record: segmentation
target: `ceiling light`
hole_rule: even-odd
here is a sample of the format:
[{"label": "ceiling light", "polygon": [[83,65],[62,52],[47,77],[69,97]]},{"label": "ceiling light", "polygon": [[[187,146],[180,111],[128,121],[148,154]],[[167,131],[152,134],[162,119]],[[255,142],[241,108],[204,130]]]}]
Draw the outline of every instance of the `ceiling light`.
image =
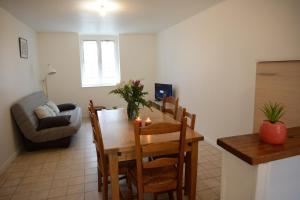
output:
[{"label": "ceiling light", "polygon": [[105,0],[100,0],[99,3],[98,7],[99,11],[99,13],[101,16],[105,16],[107,14],[107,10],[108,8],[107,7],[108,3],[107,2],[109,1]]},{"label": "ceiling light", "polygon": [[83,7],[87,9],[88,10],[97,11],[101,16],[105,16],[107,13],[114,12],[120,9],[120,6],[114,2],[107,0],[97,0],[95,1],[89,2],[84,4]]}]

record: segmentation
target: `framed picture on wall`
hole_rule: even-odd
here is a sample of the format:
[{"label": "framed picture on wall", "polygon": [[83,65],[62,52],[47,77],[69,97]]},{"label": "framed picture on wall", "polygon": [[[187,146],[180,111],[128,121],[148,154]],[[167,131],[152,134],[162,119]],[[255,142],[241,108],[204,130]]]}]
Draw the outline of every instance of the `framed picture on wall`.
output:
[{"label": "framed picture on wall", "polygon": [[28,44],[26,39],[19,37],[19,45],[20,57],[22,58],[26,58],[27,60],[28,56]]}]

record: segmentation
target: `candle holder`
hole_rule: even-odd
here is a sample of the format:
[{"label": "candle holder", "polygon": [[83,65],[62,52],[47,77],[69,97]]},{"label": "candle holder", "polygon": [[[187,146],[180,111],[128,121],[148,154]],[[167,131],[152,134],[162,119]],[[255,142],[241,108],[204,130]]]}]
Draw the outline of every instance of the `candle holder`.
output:
[{"label": "candle holder", "polygon": [[145,121],[145,126],[151,125],[152,122],[150,118],[148,117]]},{"label": "candle holder", "polygon": [[135,124],[137,124],[140,128],[142,124],[142,120],[140,116],[138,116],[135,120]]}]

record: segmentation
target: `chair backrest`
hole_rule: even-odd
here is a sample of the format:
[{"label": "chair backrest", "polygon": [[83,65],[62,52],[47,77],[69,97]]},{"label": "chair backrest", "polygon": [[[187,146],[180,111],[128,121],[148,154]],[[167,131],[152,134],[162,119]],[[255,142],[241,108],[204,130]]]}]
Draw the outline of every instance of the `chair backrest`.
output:
[{"label": "chair backrest", "polygon": [[97,111],[99,111],[103,109],[107,109],[105,108],[107,107],[99,105],[95,106],[92,100],[89,100],[89,107],[93,108],[93,109],[95,113],[97,118],[98,118],[98,114]]},{"label": "chair backrest", "polygon": [[187,126],[191,128],[193,131],[195,127],[196,114],[195,116],[195,114],[191,114],[191,113],[186,111],[186,108],[183,108],[182,115],[182,119],[186,117],[188,120],[186,120],[190,122],[186,124],[188,125]]},{"label": "chair backrest", "polygon": [[[179,99],[171,96],[167,97],[164,97],[163,100],[162,112],[168,113],[172,115],[175,120],[177,115],[178,105]],[[169,108],[170,104],[172,107],[173,108]]]},{"label": "chair backrest", "polygon": [[177,121],[181,122],[184,116],[183,113],[184,109],[181,105],[180,107],[179,105],[176,118]]},{"label": "chair backrest", "polygon": [[91,122],[92,129],[94,138],[94,141],[96,148],[98,160],[98,166],[101,170],[104,174],[107,170],[106,162],[106,158],[104,152],[103,138],[102,137],[100,126],[98,119],[90,106],[89,107],[89,115]]},{"label": "chair backrest", "polygon": [[[143,171],[146,170],[164,167],[176,166],[177,170],[177,177],[172,183],[168,182],[164,185],[159,185],[160,188],[165,188],[166,191],[178,188],[182,189],[182,183],[184,156],[184,152],[186,132],[186,118],[180,123],[165,123],[165,122],[153,124],[145,127],[140,127],[136,124],[134,131],[135,135],[136,153],[137,177],[137,181],[138,189],[143,191],[139,191],[137,192],[155,192],[156,188],[149,188],[145,191],[143,184]],[[141,136],[149,135],[153,135],[175,133],[173,132],[178,132],[178,140],[176,141],[163,142],[147,144],[141,144]],[[145,161],[144,157],[150,157],[153,156],[158,156],[160,157],[151,161]],[[176,154],[179,156],[175,157],[163,156],[165,155],[169,155],[172,154]]]},{"label": "chair backrest", "polygon": [[96,108],[95,110],[93,102],[92,100],[89,100],[88,109],[90,120],[92,128],[93,126],[93,121],[91,117],[91,113],[94,113],[98,119]]}]

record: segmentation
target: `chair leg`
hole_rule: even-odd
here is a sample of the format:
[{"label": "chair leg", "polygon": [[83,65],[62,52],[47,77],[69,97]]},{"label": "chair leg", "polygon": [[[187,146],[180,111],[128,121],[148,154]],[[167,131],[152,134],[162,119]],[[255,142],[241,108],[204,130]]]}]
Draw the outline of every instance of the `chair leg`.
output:
[{"label": "chair leg", "polygon": [[100,169],[98,167],[98,192],[101,192],[102,188],[102,174]]},{"label": "chair leg", "polygon": [[173,192],[171,191],[168,192],[169,200],[174,200]]},{"label": "chair leg", "polygon": [[158,200],[158,197],[157,199],[158,195],[157,193],[153,193],[154,199],[154,200]]},{"label": "chair leg", "polygon": [[107,175],[103,175],[103,193],[102,191],[103,200],[108,200],[108,176]]},{"label": "chair leg", "polygon": [[177,189],[176,194],[177,196],[177,200],[182,200],[182,187],[181,187]]},{"label": "chair leg", "polygon": [[127,195],[127,200],[131,200],[132,198],[132,189],[131,180],[129,176],[128,171],[127,174],[126,179],[128,192]]},{"label": "chair leg", "polygon": [[143,190],[139,189],[138,185],[137,187],[137,199],[140,200],[144,200],[144,195]]},{"label": "chair leg", "polygon": [[189,182],[190,184],[190,165],[187,163],[190,163],[190,158],[191,160],[190,154],[191,156],[190,152],[188,152],[185,157],[185,165],[184,163],[185,169],[185,174],[184,189],[184,193],[186,196],[189,192],[190,188]]}]

